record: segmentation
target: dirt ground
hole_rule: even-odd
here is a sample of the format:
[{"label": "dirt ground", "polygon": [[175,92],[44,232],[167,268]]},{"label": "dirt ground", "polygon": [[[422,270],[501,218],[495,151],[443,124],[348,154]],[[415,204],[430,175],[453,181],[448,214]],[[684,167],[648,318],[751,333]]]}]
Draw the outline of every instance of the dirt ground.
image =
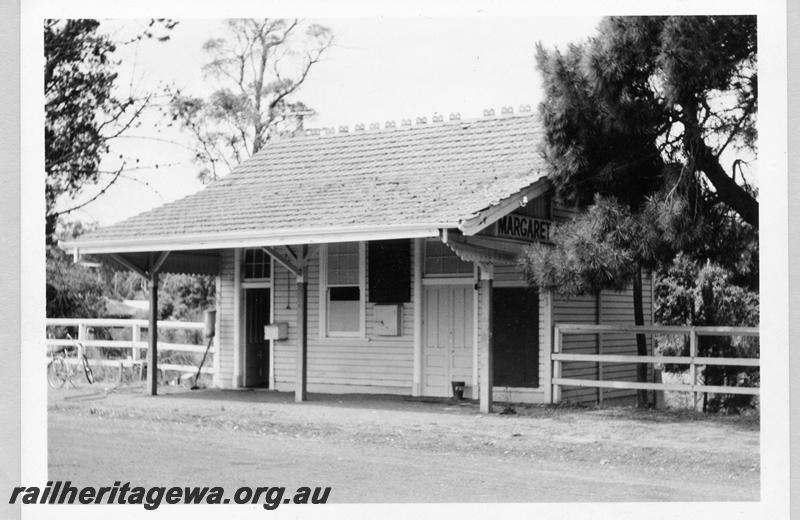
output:
[{"label": "dirt ground", "polygon": [[517,406],[514,414],[479,415],[476,404],[382,396],[310,395],[308,403],[294,404],[292,394],[263,391],[183,390],[163,387],[161,396],[147,398],[140,388],[104,388],[96,386],[50,392],[49,400],[49,478],[105,486],[118,480],[136,485],[308,486],[332,486],[330,503],[413,502],[694,501],[759,500],[759,423],[757,417],[707,417],[693,412],[643,411],[633,409]]}]

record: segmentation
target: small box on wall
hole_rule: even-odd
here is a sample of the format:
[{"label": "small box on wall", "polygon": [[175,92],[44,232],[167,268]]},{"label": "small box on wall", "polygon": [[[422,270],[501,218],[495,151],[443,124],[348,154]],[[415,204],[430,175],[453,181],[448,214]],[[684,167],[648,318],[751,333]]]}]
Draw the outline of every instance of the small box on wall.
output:
[{"label": "small box on wall", "polygon": [[397,304],[392,304],[388,305],[383,304],[374,306],[374,317],[375,321],[374,328],[374,334],[381,336],[399,336],[401,328],[401,305]]},{"label": "small box on wall", "polygon": [[264,339],[269,340],[282,340],[288,338],[288,322],[276,322],[271,324],[264,326]]}]

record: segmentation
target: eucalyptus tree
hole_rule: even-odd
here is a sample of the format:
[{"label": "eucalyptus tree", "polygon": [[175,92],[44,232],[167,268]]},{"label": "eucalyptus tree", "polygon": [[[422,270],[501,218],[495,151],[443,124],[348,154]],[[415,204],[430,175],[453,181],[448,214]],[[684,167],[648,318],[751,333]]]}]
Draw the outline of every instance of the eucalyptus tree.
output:
[{"label": "eucalyptus tree", "polygon": [[318,24],[307,24],[297,19],[230,19],[225,22],[225,36],[208,39],[202,48],[210,57],[202,72],[215,89],[206,99],[176,91],[171,104],[172,117],[191,137],[195,154],[195,161],[202,166],[199,177],[204,181],[213,180],[226,173],[235,165],[259,151],[274,134],[302,129],[303,119],[313,115],[314,111],[294,97],[309,77],[310,73],[334,42],[331,30]]}]

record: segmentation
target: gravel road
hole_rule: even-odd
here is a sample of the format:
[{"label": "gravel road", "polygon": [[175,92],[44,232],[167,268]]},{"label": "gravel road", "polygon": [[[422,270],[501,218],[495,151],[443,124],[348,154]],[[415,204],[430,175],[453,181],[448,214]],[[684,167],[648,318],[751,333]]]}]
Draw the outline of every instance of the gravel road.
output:
[{"label": "gravel road", "polygon": [[757,418],[721,417],[621,409],[518,407],[516,415],[480,415],[474,403],[424,402],[392,397],[310,395],[309,403],[295,404],[289,394],[208,390],[193,392],[177,390],[153,398],[142,396],[140,388],[115,389],[108,392],[89,387],[51,392],[49,399],[49,479],[70,480],[81,485],[109,485],[117,480],[143,486],[161,485],[282,486],[332,486],[330,503],[412,502],[695,501],[759,500],[759,435]]}]

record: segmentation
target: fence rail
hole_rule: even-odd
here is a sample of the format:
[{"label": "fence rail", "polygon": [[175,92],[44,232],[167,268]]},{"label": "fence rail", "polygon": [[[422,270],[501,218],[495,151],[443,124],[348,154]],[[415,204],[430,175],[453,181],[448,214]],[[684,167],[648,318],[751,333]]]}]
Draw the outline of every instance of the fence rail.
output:
[{"label": "fence rail", "polygon": [[[701,327],[606,325],[578,324],[555,324],[552,351],[550,356],[552,375],[552,401],[557,404],[561,398],[561,387],[565,386],[599,388],[691,392],[696,406],[698,394],[707,393],[759,395],[759,388],[698,384],[698,368],[706,365],[725,366],[760,367],[760,358],[734,358],[698,356],[698,337],[703,336],[730,336],[759,337],[759,329],[752,327],[734,327],[712,326]],[[590,334],[602,334],[605,333],[659,334],[664,335],[689,335],[689,356],[671,356],[608,354],[583,354],[563,352],[563,337],[567,335]],[[569,378],[561,377],[564,362],[629,363],[652,363],[688,365],[691,383],[658,383]],[[598,379],[601,373],[598,369]]]},{"label": "fence rail", "polygon": [[[49,318],[45,320],[48,329],[54,327],[68,327],[77,328],[78,332],[77,340],[85,346],[100,349],[117,349],[130,350],[130,355],[123,359],[88,359],[91,365],[116,367],[137,365],[146,362],[148,343],[143,338],[142,329],[148,329],[148,320],[116,319],[91,319]],[[159,353],[167,351],[194,353],[204,353],[207,346],[187,343],[158,342]],[[168,330],[204,331],[204,322],[158,321],[157,327],[159,331]],[[97,339],[92,333],[93,328],[129,329],[131,340]],[[158,362],[158,369],[183,372],[196,372],[198,366]],[[46,341],[47,347],[67,346],[75,344],[75,339],[53,338],[48,334]],[[204,366],[202,370],[203,374],[213,374],[213,366]],[[213,344],[209,350],[209,355],[216,353]]]}]

